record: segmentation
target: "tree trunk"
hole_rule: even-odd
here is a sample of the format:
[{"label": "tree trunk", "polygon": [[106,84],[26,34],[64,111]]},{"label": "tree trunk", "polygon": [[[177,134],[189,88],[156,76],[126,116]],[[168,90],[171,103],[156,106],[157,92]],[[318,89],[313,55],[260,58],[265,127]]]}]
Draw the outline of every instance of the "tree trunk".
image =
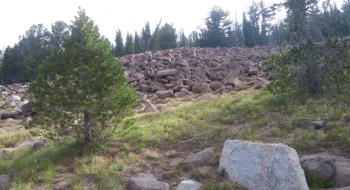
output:
[{"label": "tree trunk", "polygon": [[89,143],[93,141],[92,132],[93,125],[92,116],[91,112],[89,108],[87,108],[84,112],[84,127],[83,131],[85,142],[85,143]]}]

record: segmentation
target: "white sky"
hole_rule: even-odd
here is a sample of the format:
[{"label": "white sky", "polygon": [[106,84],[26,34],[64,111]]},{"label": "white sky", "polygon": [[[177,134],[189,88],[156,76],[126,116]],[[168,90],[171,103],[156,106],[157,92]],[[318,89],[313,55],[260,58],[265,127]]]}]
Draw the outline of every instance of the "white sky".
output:
[{"label": "white sky", "polygon": [[[87,14],[99,27],[101,35],[105,36],[114,44],[116,31],[119,27],[123,34],[124,42],[128,31],[133,34],[136,30],[140,35],[141,30],[144,26],[146,21],[150,22],[152,32],[162,17],[162,25],[166,23],[173,23],[174,28],[178,31],[182,28],[187,36],[191,31],[196,30],[198,26],[204,26],[204,19],[208,14],[213,6],[220,6],[223,10],[227,10],[231,13],[229,18],[234,19],[236,13],[241,23],[242,11],[247,10],[248,6],[251,5],[252,0],[122,0],[41,0],[1,0],[0,5],[0,51],[8,45],[12,46],[18,42],[18,37],[24,34],[32,25],[41,23],[49,29],[52,23],[61,20],[69,24],[77,14],[79,5],[85,10]],[[265,5],[282,2],[285,0],[264,0]],[[342,0],[336,0],[338,7],[342,4]]]}]

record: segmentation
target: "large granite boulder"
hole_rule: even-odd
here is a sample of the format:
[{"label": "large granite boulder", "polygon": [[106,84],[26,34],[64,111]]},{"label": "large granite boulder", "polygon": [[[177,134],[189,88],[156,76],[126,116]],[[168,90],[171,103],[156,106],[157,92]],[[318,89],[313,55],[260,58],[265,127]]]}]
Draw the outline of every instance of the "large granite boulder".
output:
[{"label": "large granite boulder", "polygon": [[238,140],[227,140],[224,145],[218,169],[218,172],[230,180],[246,187],[249,189],[260,190],[278,189],[289,190],[309,190],[305,177],[304,172],[300,165],[298,154],[294,149],[282,144],[269,144],[246,142]]}]

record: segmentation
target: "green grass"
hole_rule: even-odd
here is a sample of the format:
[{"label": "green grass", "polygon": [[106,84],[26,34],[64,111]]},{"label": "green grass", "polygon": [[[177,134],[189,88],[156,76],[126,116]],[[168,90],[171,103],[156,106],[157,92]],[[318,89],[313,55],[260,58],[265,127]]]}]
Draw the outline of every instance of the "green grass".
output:
[{"label": "green grass", "polygon": [[318,174],[314,174],[308,173],[310,174],[306,174],[306,178],[309,188],[313,190],[318,190],[326,188],[330,188],[334,186],[336,184],[334,180],[327,180],[323,178],[319,175]]},{"label": "green grass", "polygon": [[[12,185],[13,189],[25,189],[37,183],[51,184],[58,174],[68,172],[68,168],[59,161],[72,158],[76,178],[72,179],[72,186],[76,189],[82,189],[82,180],[89,175],[97,175],[99,189],[123,188],[122,173],[134,173],[144,171],[137,164],[146,161],[158,166],[163,164],[157,148],[162,147],[162,150],[173,150],[177,142],[187,139],[195,139],[200,142],[201,148],[209,146],[222,146],[226,139],[237,139],[251,141],[275,143],[289,141],[289,145],[302,154],[307,153],[319,152],[335,145],[345,147],[350,150],[349,108],[340,102],[348,99],[349,94],[336,94],[339,102],[331,106],[324,104],[335,94],[327,94],[315,96],[309,96],[297,94],[292,94],[281,96],[274,96],[263,90],[256,91],[252,90],[246,90],[225,95],[209,100],[201,100],[183,104],[175,108],[159,113],[150,113],[138,115],[128,120],[129,125],[118,129],[109,143],[95,147],[92,151],[88,151],[80,143],[53,144],[49,147],[36,152],[24,149],[3,157],[4,162],[0,162],[0,173],[5,173],[11,169],[15,169],[19,172]],[[24,132],[16,132],[6,135],[0,134],[0,148],[13,147],[23,140],[34,137],[33,133]],[[327,120],[327,126],[325,130],[304,129],[297,126],[297,121],[301,118],[310,118]],[[218,184],[212,181],[209,175],[198,170],[194,170],[190,175],[205,182],[204,189],[231,189],[228,184]],[[172,178],[180,175],[183,170],[175,170],[168,175]],[[110,149],[111,144],[117,144],[115,150]]]}]

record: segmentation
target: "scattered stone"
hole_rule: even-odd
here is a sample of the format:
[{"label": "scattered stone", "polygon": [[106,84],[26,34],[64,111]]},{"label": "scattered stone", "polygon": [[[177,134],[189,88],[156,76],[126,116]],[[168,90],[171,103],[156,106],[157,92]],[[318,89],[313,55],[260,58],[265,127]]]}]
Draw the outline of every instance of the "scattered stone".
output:
[{"label": "scattered stone", "polygon": [[282,144],[267,144],[247,142],[236,140],[227,140],[224,145],[221,156],[218,171],[222,176],[226,177],[230,180],[246,187],[249,189],[264,189],[303,190],[309,190],[305,177],[304,172],[301,168],[298,155],[294,149]]},{"label": "scattered stone", "polygon": [[199,94],[204,93],[208,93],[213,92],[210,88],[208,84],[206,83],[201,83],[194,85],[192,88],[192,92]]},{"label": "scattered stone", "polygon": [[1,127],[0,129],[0,133],[10,132],[14,130],[13,129],[12,127]]},{"label": "scattered stone", "polygon": [[168,76],[172,76],[177,74],[177,69],[165,69],[167,70],[162,70],[157,72],[156,75],[157,77]]},{"label": "scattered stone", "polygon": [[302,157],[304,158],[300,159],[301,165],[305,172],[307,173],[311,173],[320,175],[322,177],[327,180],[331,179],[335,174],[336,172],[335,160],[331,159],[330,157],[320,156],[310,156],[306,157]]},{"label": "scattered stone", "polygon": [[190,139],[190,140],[181,141],[177,143],[177,150],[183,152],[193,151],[195,149],[199,148],[200,144],[198,141]]},{"label": "scattered stone", "polygon": [[5,190],[9,188],[11,181],[11,177],[8,175],[0,175],[0,190]]},{"label": "scattered stone", "polygon": [[306,119],[300,119],[298,123],[300,127],[304,128],[313,127],[315,128],[313,129],[319,129],[324,127],[326,123],[325,121],[321,120],[316,120],[310,119],[304,118]]},{"label": "scattered stone", "polygon": [[131,177],[128,182],[127,186],[127,190],[170,190],[169,184],[167,183],[157,181],[153,174],[149,173],[140,173],[135,177]]},{"label": "scattered stone", "polygon": [[13,100],[8,100],[10,101],[6,101],[1,107],[1,109],[6,110],[8,111],[12,109],[16,106],[16,102]]},{"label": "scattered stone", "polygon": [[39,150],[47,146],[47,144],[43,142],[36,140],[27,140],[29,141],[25,141],[19,144],[16,148],[16,149],[18,148],[29,147],[33,149],[34,150]]},{"label": "scattered stone", "polygon": [[179,165],[183,167],[184,170],[187,171],[194,167],[198,167],[203,165],[207,163],[207,162],[212,156],[214,152],[214,148],[212,147],[208,147],[201,151],[190,155],[188,158],[181,162],[180,163]]},{"label": "scattered stone", "polygon": [[158,98],[163,99],[168,98],[172,96],[173,96],[173,91],[171,90],[165,90],[161,91],[157,91],[155,94]]},{"label": "scattered stone", "polygon": [[146,104],[146,105],[143,111],[144,113],[155,112],[159,112],[159,111],[153,104],[150,103]]},{"label": "scattered stone", "polygon": [[202,185],[202,184],[192,180],[186,180],[182,181],[177,187],[176,190],[199,190]]},{"label": "scattered stone", "polygon": [[344,157],[331,155],[326,153],[322,153],[320,154],[311,155],[300,157],[300,161],[305,172],[310,173],[315,173],[320,175],[327,179],[335,180],[336,184],[335,187],[338,188],[349,187],[350,185],[350,159]]},{"label": "scattered stone", "polygon": [[83,183],[82,181],[84,188],[84,190],[93,190],[97,189],[97,184],[99,181],[98,176],[93,174],[91,175],[89,175],[83,179]]},{"label": "scattered stone", "polygon": [[21,108],[23,115],[27,116],[31,116],[33,112],[33,108],[32,107],[31,102],[29,102],[21,106]]},{"label": "scattered stone", "polygon": [[222,83],[217,81],[213,81],[215,82],[210,83],[210,87],[213,91],[217,91],[219,89],[223,87]]},{"label": "scattered stone", "polygon": [[251,67],[250,69],[249,67],[248,76],[257,75],[258,73],[258,69],[259,71],[258,67]]},{"label": "scattered stone", "polygon": [[5,120],[3,119],[14,118],[18,118],[19,117],[19,113],[18,112],[10,111],[5,111],[1,112],[1,119],[2,119]]},{"label": "scattered stone", "polygon": [[20,101],[21,99],[21,97],[15,95],[11,95],[9,98],[9,100],[11,100]]}]

